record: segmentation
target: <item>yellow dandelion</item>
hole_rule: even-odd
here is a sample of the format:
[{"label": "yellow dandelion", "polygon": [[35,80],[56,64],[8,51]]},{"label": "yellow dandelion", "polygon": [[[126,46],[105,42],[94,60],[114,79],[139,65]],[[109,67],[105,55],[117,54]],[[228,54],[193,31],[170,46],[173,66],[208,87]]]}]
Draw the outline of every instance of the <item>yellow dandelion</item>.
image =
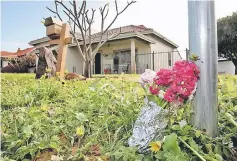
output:
[{"label": "yellow dandelion", "polygon": [[76,134],[79,136],[83,136],[84,134],[84,127],[81,126],[76,129]]},{"label": "yellow dandelion", "polygon": [[60,76],[60,73],[58,72],[56,72],[56,76]]},{"label": "yellow dandelion", "polygon": [[47,111],[48,109],[49,108],[45,105],[44,104],[41,108],[42,111]]},{"label": "yellow dandelion", "polygon": [[161,142],[159,141],[155,141],[157,142],[151,142],[150,145],[150,149],[151,151],[156,153],[157,152],[161,149]]}]

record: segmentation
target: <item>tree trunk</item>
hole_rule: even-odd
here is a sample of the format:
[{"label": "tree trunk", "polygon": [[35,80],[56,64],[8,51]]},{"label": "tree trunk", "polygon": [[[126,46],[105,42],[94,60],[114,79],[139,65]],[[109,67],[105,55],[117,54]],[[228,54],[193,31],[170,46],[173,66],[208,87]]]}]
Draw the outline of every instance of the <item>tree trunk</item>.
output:
[{"label": "tree trunk", "polygon": [[89,71],[90,69],[89,65],[90,67],[90,63],[91,62],[87,61],[85,63],[83,75],[84,77],[89,78],[90,76],[90,72]]},{"label": "tree trunk", "polygon": [[91,60],[89,64],[90,70],[90,78],[92,78],[93,71],[92,70],[92,62]]},{"label": "tree trunk", "polygon": [[232,61],[235,66],[235,75],[237,75],[237,59],[233,59],[232,57]]}]

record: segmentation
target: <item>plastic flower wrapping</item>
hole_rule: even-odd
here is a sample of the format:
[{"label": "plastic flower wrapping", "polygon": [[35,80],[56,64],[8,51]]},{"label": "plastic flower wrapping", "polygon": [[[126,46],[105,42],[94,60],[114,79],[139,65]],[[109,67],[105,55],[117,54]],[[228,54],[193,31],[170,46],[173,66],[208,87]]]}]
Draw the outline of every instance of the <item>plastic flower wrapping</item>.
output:
[{"label": "plastic flower wrapping", "polygon": [[164,131],[168,124],[170,114],[173,115],[176,108],[173,108],[193,99],[196,89],[200,71],[195,63],[189,61],[183,60],[185,61],[177,61],[174,65],[172,69],[162,69],[157,72],[148,69],[142,74],[140,78],[140,82],[142,86],[146,92],[146,96],[144,104],[136,121],[133,128],[133,132],[132,136],[128,140],[129,146],[134,146],[138,147],[138,152],[145,153],[149,151],[149,147],[150,143],[158,140],[162,140]]}]

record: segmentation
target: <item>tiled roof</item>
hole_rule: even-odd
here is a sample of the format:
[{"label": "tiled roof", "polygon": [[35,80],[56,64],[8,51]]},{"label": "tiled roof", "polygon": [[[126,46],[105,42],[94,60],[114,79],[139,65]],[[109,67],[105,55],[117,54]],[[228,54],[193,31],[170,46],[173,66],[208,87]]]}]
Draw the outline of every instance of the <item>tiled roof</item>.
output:
[{"label": "tiled roof", "polygon": [[[153,34],[160,38],[176,47],[178,47],[179,46],[167,38],[162,35],[151,28],[147,28],[146,26],[142,25],[127,25],[129,26],[125,26],[108,30],[107,33],[104,34],[102,40],[104,40],[108,38],[110,36],[117,33],[121,33],[120,34],[116,39],[118,39],[118,37],[121,37],[125,38],[125,35],[129,36],[134,35],[144,35],[141,37],[147,39],[145,40],[150,40],[148,39],[150,38],[145,35],[152,34]],[[49,41],[50,40],[48,37],[45,37],[29,42],[30,45],[35,45],[40,43]],[[92,42],[99,42],[101,34],[101,32],[99,32],[92,35]],[[77,33],[76,34],[77,39],[83,40],[82,39],[81,34]],[[86,43],[88,43],[88,37],[86,40]],[[80,44],[82,43],[81,41]]]},{"label": "tiled roof", "polygon": [[[119,33],[121,29],[121,34],[128,33],[140,32],[149,31],[153,29],[148,28],[143,25],[137,25],[139,26],[133,25],[128,25],[130,26],[125,26],[121,27],[108,30],[106,35],[108,34],[109,35],[116,34],[114,33]],[[101,32],[94,34],[93,37],[96,37],[101,35]]]},{"label": "tiled roof", "polygon": [[1,51],[1,57],[5,57],[12,58],[26,55],[27,54],[34,50],[34,47],[30,47],[32,48],[27,48],[22,50],[18,49],[17,52],[13,52]]},{"label": "tiled roof", "polygon": [[16,53],[4,51],[1,51],[1,57],[17,57]]},{"label": "tiled roof", "polygon": [[32,48],[27,48],[23,50],[20,50],[20,48],[17,52],[17,56],[23,56],[29,53],[34,50],[34,47],[30,47]]}]

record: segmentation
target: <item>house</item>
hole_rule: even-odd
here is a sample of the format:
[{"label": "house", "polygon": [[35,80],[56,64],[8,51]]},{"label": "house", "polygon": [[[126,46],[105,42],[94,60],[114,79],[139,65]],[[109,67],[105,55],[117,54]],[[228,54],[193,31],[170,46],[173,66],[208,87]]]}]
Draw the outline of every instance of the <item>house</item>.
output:
[{"label": "house", "polygon": [[235,75],[235,66],[231,60],[229,59],[223,58],[219,58],[218,61],[218,74],[228,74]]},{"label": "house", "polygon": [[8,59],[9,59],[13,58],[12,59],[24,56],[34,52],[35,48],[33,47],[29,47],[31,48],[27,48],[22,50],[19,48],[18,49],[16,52],[13,52],[1,51],[1,69],[7,66],[8,66],[9,62]]},{"label": "house", "polygon": [[16,58],[17,57],[15,53],[11,52],[3,51],[1,51],[1,67],[0,65],[1,69],[6,66],[8,65],[8,61],[7,58]]},{"label": "house", "polygon": [[[152,68],[157,71],[161,68],[171,68],[175,61],[182,59],[177,49],[178,45],[162,35],[151,28],[148,28],[142,25],[137,26],[133,25],[129,25],[120,28],[110,29],[105,35],[102,40],[115,33],[120,33],[119,35],[112,39],[106,42],[99,50],[95,57],[93,64],[92,63],[93,74],[104,74],[105,72],[114,73],[120,73],[124,71],[128,73],[140,73],[144,72],[146,68]],[[66,60],[66,69],[71,72],[82,74],[83,60],[82,56],[79,53],[76,44],[70,44],[68,48]],[[49,37],[44,37],[39,39],[29,42],[29,44],[37,48],[41,46],[45,46],[53,50],[57,50],[57,46],[49,46]],[[93,34],[93,41],[92,48],[95,48],[97,43],[99,42],[100,33]],[[77,37],[82,45],[81,37],[78,33]]]}]

